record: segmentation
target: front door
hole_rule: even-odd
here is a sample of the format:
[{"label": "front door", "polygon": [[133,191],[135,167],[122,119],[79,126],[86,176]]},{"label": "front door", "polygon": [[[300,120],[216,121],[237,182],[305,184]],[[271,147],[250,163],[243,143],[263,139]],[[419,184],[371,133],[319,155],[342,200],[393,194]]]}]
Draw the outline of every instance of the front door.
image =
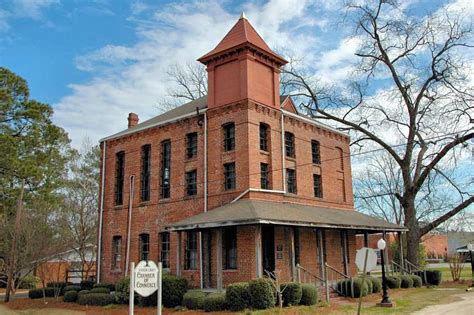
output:
[{"label": "front door", "polygon": [[274,230],[274,226],[262,226],[262,245],[263,267],[264,275],[266,275],[265,271],[272,272],[275,270],[275,253]]}]

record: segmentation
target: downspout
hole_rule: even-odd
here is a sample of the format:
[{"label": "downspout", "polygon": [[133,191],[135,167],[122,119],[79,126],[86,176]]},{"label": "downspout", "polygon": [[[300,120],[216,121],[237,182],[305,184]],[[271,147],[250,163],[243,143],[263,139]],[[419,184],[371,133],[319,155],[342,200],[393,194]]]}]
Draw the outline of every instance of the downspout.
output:
[{"label": "downspout", "polygon": [[134,191],[134,175],[130,175],[130,182],[129,203],[128,217],[127,238],[126,259],[125,273],[125,277],[128,273],[129,264],[130,258],[130,242],[131,236],[130,238],[131,233],[132,215],[132,206]]},{"label": "downspout", "polygon": [[103,141],[103,149],[101,177],[101,194],[100,199],[99,222],[99,230],[97,252],[97,267],[96,280],[98,284],[100,282],[101,270],[101,261],[102,239],[102,234],[103,218],[104,196],[104,192],[105,188],[104,186],[105,182],[106,150],[106,141]]},{"label": "downspout", "polygon": [[[204,146],[203,144],[204,165],[204,212],[207,212],[208,204],[208,196],[207,187],[208,176],[207,145],[207,114],[205,111],[204,116]],[[204,282],[203,275],[204,277],[203,266],[203,247],[202,232],[199,232],[199,239],[200,239],[199,243],[200,249],[199,248],[200,256],[200,286],[202,290],[204,287]]]},{"label": "downspout", "polygon": [[284,138],[284,132],[285,134],[284,127],[284,115],[282,110],[281,112],[281,144],[282,164],[282,190],[286,193],[287,190],[286,185],[286,181],[285,170],[286,172],[285,163],[285,148],[284,143],[285,145]]}]

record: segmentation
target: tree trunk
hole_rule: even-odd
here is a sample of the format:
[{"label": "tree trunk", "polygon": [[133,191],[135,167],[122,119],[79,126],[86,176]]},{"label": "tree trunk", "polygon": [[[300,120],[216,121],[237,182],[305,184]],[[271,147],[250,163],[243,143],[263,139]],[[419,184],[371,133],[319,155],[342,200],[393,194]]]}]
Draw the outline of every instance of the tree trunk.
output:
[{"label": "tree trunk", "polygon": [[418,251],[420,239],[420,227],[417,221],[416,217],[415,200],[414,196],[408,199],[404,205],[405,217],[405,226],[409,229],[406,235],[407,241],[407,255],[406,259],[413,264],[418,266],[419,261],[418,258]]}]

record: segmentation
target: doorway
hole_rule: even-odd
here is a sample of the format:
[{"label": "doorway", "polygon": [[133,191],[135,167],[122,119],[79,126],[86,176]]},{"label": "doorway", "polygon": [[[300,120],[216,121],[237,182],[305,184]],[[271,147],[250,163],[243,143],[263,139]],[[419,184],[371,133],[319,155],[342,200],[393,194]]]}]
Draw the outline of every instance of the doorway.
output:
[{"label": "doorway", "polygon": [[271,272],[275,272],[275,251],[274,230],[274,226],[262,226],[262,246],[263,274],[266,275],[265,271]]}]

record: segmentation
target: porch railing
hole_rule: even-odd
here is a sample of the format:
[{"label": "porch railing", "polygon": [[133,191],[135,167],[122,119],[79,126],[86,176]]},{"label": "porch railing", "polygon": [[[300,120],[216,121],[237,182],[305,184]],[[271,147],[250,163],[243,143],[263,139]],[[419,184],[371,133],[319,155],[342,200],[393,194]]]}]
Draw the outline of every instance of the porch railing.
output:
[{"label": "porch railing", "polygon": [[425,284],[429,283],[427,281],[427,279],[426,270],[420,268],[406,259],[404,261],[409,273],[412,274],[418,273],[423,275],[423,279]]},{"label": "porch railing", "polygon": [[297,280],[299,283],[303,283],[312,284],[316,287],[319,296],[323,296],[323,292],[326,297],[326,302],[329,302],[329,295],[325,293],[328,292],[327,281],[324,279],[309,271],[303,267],[299,264],[297,264],[296,267],[296,274]]},{"label": "porch railing", "polygon": [[[327,287],[326,292],[327,300],[329,300],[329,289],[341,295],[345,296],[348,291],[350,285],[351,287],[351,292],[353,292],[353,278],[350,277],[342,272],[338,270],[326,263],[325,264],[325,280]],[[343,281],[345,280],[351,280],[349,281]],[[342,286],[344,286],[344,291]]]},{"label": "porch railing", "polygon": [[406,273],[410,274],[409,270],[405,269],[403,266],[396,262],[392,260],[391,263],[391,274],[394,275],[394,273],[402,273],[402,274]]}]

